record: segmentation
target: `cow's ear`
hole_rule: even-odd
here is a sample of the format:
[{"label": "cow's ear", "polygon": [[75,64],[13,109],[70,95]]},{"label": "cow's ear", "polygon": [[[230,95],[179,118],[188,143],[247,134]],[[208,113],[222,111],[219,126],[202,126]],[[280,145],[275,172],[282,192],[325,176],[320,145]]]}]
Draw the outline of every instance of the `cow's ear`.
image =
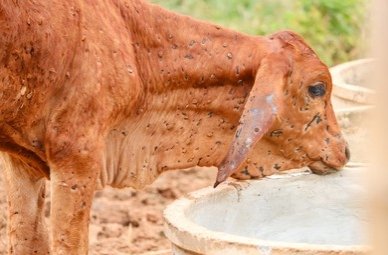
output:
[{"label": "cow's ear", "polygon": [[228,177],[239,169],[250,151],[269,129],[273,124],[277,114],[281,109],[280,97],[285,85],[287,77],[291,69],[285,58],[278,54],[271,54],[262,60],[259,68],[256,74],[255,81],[245,104],[243,112],[233,140],[226,156],[218,167],[218,172],[216,181],[214,187],[218,186],[221,182],[225,181]]}]

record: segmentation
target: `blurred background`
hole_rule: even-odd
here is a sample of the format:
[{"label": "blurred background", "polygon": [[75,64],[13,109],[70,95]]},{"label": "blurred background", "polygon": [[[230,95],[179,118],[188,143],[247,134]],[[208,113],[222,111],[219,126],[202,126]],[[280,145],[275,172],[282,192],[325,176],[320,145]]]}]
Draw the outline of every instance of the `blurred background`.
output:
[{"label": "blurred background", "polygon": [[171,0],[150,0],[154,3],[175,11],[197,18],[210,21],[246,33],[254,35],[266,35],[283,29],[292,30],[301,34],[318,54],[325,63],[330,66],[362,57],[366,54],[368,31],[367,26],[369,18],[368,6],[371,1],[365,0],[299,0],[295,1],[285,0]]}]

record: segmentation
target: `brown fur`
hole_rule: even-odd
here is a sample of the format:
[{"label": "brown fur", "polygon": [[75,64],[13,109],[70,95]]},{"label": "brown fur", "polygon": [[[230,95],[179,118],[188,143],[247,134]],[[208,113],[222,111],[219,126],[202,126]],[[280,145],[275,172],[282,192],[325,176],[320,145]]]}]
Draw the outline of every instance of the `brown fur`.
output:
[{"label": "brown fur", "polygon": [[[269,37],[252,37],[173,13],[139,0],[61,1],[21,1],[1,0],[0,5],[0,83],[0,150],[4,152],[5,172],[8,185],[9,215],[9,254],[87,254],[88,215],[96,185],[121,187],[130,186],[139,188],[153,181],[162,171],[197,166],[221,166],[217,182],[222,182],[231,174],[240,179],[258,178],[291,168],[310,166],[316,173],[324,173],[333,168],[340,169],[346,162],[345,144],[335,119],[330,101],[331,79],[327,68],[300,37],[291,32],[282,32]],[[50,178],[52,195],[50,245],[43,222],[42,210],[43,178]],[[328,93],[322,98],[311,98],[307,92],[308,86],[318,81],[326,82]],[[260,110],[259,117],[249,115],[252,109]]]}]

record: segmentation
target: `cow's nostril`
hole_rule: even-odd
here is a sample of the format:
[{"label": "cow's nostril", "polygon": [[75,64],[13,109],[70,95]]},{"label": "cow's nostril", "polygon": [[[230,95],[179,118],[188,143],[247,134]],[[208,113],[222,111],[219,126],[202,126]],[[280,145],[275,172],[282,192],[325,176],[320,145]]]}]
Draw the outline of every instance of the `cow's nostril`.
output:
[{"label": "cow's nostril", "polygon": [[347,160],[349,161],[351,156],[350,154],[350,150],[349,150],[348,146],[346,146],[345,151],[345,155]]}]

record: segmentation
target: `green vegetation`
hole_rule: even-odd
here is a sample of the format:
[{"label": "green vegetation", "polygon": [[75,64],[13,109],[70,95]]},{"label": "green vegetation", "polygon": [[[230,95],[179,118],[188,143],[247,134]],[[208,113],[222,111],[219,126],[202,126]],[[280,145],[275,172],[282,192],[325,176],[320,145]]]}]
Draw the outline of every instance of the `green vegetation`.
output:
[{"label": "green vegetation", "polygon": [[169,9],[198,18],[211,21],[249,34],[260,35],[268,34],[285,29],[292,30],[301,34],[318,53],[325,63],[332,65],[360,57],[363,52],[363,48],[364,27],[366,15],[366,0],[249,0],[150,0],[153,2],[161,5]]}]

